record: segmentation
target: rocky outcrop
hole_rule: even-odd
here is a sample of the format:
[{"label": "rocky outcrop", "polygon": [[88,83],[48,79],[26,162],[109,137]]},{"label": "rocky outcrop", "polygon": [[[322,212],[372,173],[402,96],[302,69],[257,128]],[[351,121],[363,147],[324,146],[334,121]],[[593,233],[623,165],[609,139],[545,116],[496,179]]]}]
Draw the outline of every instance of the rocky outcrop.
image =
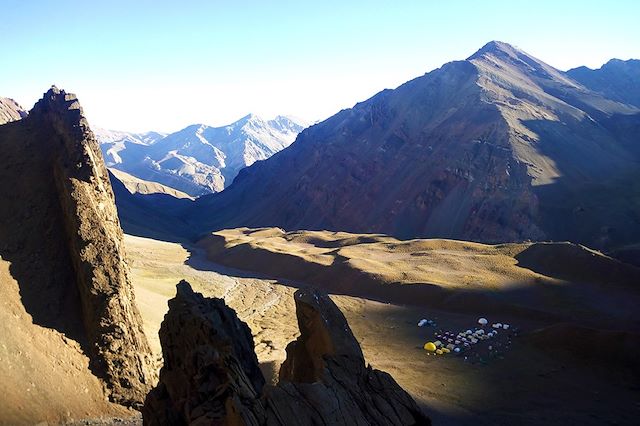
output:
[{"label": "rocky outcrop", "polygon": [[0,97],[0,125],[13,121],[19,120],[27,115],[26,111],[15,101],[9,98]]},{"label": "rocky outcrop", "polygon": [[251,333],[249,327],[237,318],[236,312],[227,307],[222,299],[208,299],[193,291],[185,280],[178,284],[176,298],[169,300],[169,311],[166,315],[159,333],[163,350],[164,364],[160,372],[160,383],[148,394],[143,410],[145,424],[155,425],[208,424],[224,420],[234,424],[230,419],[242,419],[245,424],[263,424],[266,413],[259,399],[265,381],[260,371]]},{"label": "rocky outcrop", "polygon": [[405,425],[429,425],[430,421],[413,400],[388,374],[366,366],[362,352],[343,315],[327,295],[309,290],[298,290],[294,295],[301,336],[287,347],[287,358],[280,369],[280,382],[275,386],[265,386],[253,348],[253,341],[249,329],[221,299],[208,299],[193,291],[187,282],[178,283],[177,296],[169,302],[169,310],[162,324],[160,335],[165,363],[160,374],[160,383],[148,396],[143,409],[144,423],[148,425],[197,424],[304,425],[310,424]]},{"label": "rocky outcrop", "polygon": [[287,357],[280,370],[278,386],[267,389],[265,398],[268,414],[285,424],[413,425],[430,425],[430,421],[413,400],[395,381],[388,373],[374,369],[366,364],[360,346],[351,331],[344,316],[327,295],[311,290],[301,289],[294,293],[298,323],[301,335],[298,339],[287,346]]},{"label": "rocky outcrop", "polygon": [[97,142],[75,96],[53,86],[35,106],[27,118],[0,127],[0,144],[7,155],[7,165],[3,170],[3,187],[6,203],[0,211],[1,226],[0,239],[9,244],[1,255],[12,262],[12,274],[20,284],[25,306],[36,322],[63,332],[79,342],[89,357],[91,371],[101,379],[110,400],[126,405],[139,406],[155,380],[150,347],[143,332],[141,317],[137,309],[124,252],[123,240],[108,174]]}]

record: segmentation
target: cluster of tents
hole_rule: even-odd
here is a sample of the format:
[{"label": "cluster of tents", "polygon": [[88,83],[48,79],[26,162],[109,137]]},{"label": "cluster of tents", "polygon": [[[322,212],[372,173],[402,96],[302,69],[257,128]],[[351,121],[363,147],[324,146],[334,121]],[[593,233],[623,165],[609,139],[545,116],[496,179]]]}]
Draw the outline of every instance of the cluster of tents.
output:
[{"label": "cluster of tents", "polygon": [[[434,336],[437,340],[426,342],[423,347],[429,354],[442,355],[450,353],[459,354],[472,349],[472,347],[482,341],[494,339],[502,332],[509,329],[511,325],[504,323],[493,323],[489,328],[489,321],[485,318],[479,318],[477,327],[465,330],[457,333],[447,331],[436,332]],[[419,327],[429,324],[429,320],[423,319],[418,322]],[[488,346],[489,351],[493,350],[492,346]]]}]

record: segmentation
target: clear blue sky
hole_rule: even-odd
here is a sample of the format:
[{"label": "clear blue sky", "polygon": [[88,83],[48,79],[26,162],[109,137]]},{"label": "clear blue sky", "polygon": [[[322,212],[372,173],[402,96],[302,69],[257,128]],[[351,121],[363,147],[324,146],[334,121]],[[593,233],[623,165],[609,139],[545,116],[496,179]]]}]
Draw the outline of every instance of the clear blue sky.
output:
[{"label": "clear blue sky", "polygon": [[177,130],[191,123],[226,124],[250,112],[266,115],[289,114],[312,120],[323,119],[368,97],[385,88],[393,87],[455,59],[464,59],[490,40],[506,41],[562,70],[581,65],[597,67],[611,58],[640,58],[640,1],[425,1],[216,1],[147,1],[143,0],[79,1],[0,0],[0,33],[2,37],[0,60],[0,95],[12,97],[29,108],[52,83],[78,94],[92,125],[122,130]]}]

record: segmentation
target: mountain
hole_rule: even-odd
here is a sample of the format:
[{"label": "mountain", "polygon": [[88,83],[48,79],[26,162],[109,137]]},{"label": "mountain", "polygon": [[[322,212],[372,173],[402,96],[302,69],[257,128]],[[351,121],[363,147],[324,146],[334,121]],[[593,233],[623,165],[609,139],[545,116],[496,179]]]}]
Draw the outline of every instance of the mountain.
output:
[{"label": "mountain", "polygon": [[584,86],[609,98],[624,103],[640,107],[640,86],[637,81],[640,81],[640,60],[634,59],[625,61],[618,59],[612,59],[605,64],[601,68],[593,70],[584,66],[572,69],[566,72],[570,77],[584,85]]},{"label": "mountain", "polygon": [[194,197],[214,192],[219,192],[231,183],[241,169],[270,156],[288,146],[305,126],[300,120],[279,116],[272,120],[264,120],[254,115],[249,115],[230,125],[221,127],[213,127],[202,124],[194,124],[180,131],[167,135],[155,133],[140,134],[116,133],[97,133],[102,143],[102,148],[108,166],[128,173],[140,179],[157,182],[184,192]]},{"label": "mountain", "polygon": [[165,137],[168,133],[163,133],[152,131],[140,133],[136,133],[120,131],[109,130],[101,128],[94,128],[93,130],[96,137],[101,144],[117,143],[126,141],[142,145],[149,145]]},{"label": "mountain", "polygon": [[170,193],[157,193],[145,194],[138,192],[132,193],[123,182],[114,175],[113,169],[108,171],[115,198],[119,218],[122,228],[127,234],[147,237],[155,239],[181,242],[187,239],[192,239],[197,236],[191,226],[181,219],[182,212],[188,209],[193,201],[189,198],[178,198]]},{"label": "mountain", "polygon": [[13,121],[18,120],[26,116],[27,112],[15,101],[13,99],[9,98],[0,97],[0,125]]},{"label": "mountain", "polygon": [[2,337],[0,372],[0,424],[64,423],[71,417],[121,412],[107,401],[134,407],[140,406],[156,377],[151,352],[136,304],[112,189],[97,141],[90,129],[76,96],[53,86],[34,107],[26,118],[0,126],[0,147],[3,153],[0,168],[0,191],[4,200],[0,205],[0,297],[4,301],[0,313],[0,333]]},{"label": "mountain", "polygon": [[567,239],[600,248],[640,239],[639,199],[640,109],[606,97],[585,87],[567,74],[504,42],[490,42],[466,60],[450,62],[393,90],[386,90],[303,131],[292,145],[269,159],[242,170],[231,186],[221,193],[200,197],[185,217],[202,231],[242,226],[277,226],[289,229],[321,229],[384,233],[403,238],[440,237],[488,242],[533,239]]},{"label": "mountain", "polygon": [[178,198],[192,198],[187,194],[182,192],[155,182],[146,181],[116,169],[111,169],[110,171],[126,188],[131,194],[166,194]]},{"label": "mountain", "polygon": [[107,166],[111,166],[122,163],[122,159],[118,153],[128,148],[133,150],[132,146],[142,145],[143,146],[149,145],[166,136],[166,134],[152,131],[143,133],[134,133],[108,130],[100,128],[96,128],[94,132],[100,144]]}]

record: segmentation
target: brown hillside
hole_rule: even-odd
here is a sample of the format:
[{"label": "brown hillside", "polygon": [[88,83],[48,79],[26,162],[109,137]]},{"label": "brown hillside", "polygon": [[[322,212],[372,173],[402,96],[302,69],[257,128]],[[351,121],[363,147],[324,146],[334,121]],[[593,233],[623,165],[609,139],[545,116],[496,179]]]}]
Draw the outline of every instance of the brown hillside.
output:
[{"label": "brown hillside", "polygon": [[536,243],[489,245],[450,240],[417,240],[401,241],[384,235],[363,235],[317,231],[285,232],[277,228],[255,229],[240,228],[215,232],[198,244],[205,249],[210,260],[233,268],[255,271],[269,276],[315,285],[334,293],[368,298],[376,300],[464,312],[480,312],[517,315],[529,318],[580,322],[600,327],[606,324],[627,328],[640,325],[635,312],[639,295],[636,284],[640,281],[640,270],[578,245],[567,243]]}]

